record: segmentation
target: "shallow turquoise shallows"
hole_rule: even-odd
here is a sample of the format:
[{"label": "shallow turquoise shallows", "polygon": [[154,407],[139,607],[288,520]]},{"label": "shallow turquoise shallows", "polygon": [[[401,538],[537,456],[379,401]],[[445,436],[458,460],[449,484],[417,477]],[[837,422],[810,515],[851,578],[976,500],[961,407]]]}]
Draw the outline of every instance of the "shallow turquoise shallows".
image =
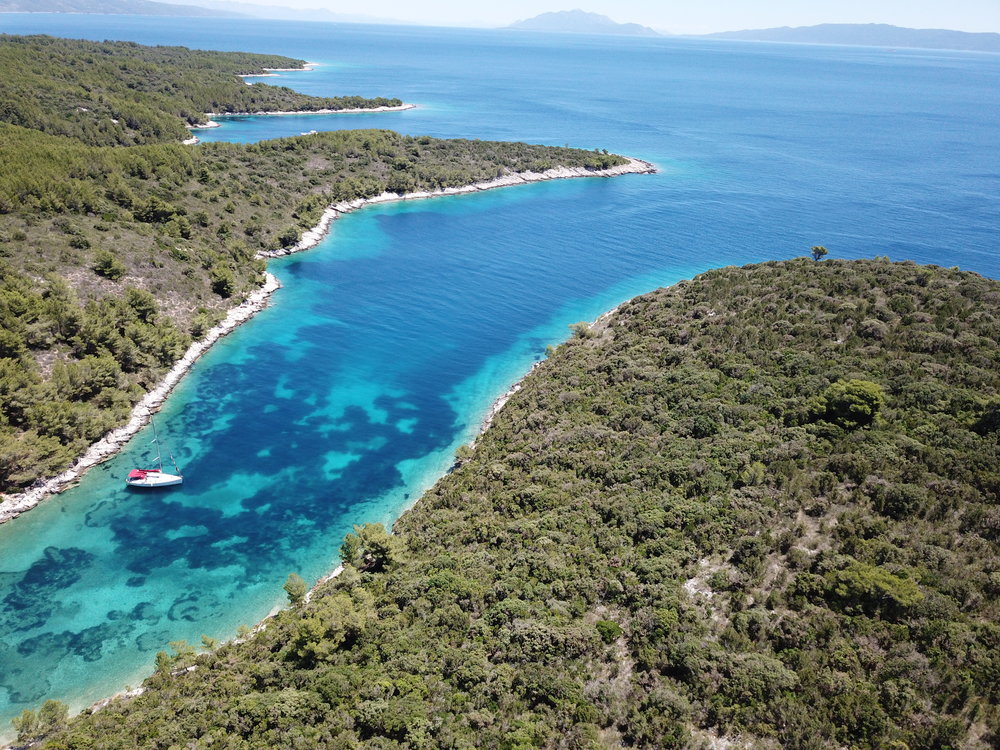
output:
[{"label": "shallow turquoise shallows", "polygon": [[152,18],[3,14],[0,30],[282,53],[322,63],[316,70],[269,79],[310,93],[398,96],[420,106],[409,112],[362,115],[235,118],[198,134],[204,139],[248,141],[334,128],[381,127],[434,136],[504,139],[608,149],[656,162],[658,175],[562,181],[366,209],[340,220],[318,249],[269,264],[284,285],[268,309],[214,347],[177,389],[157,418],[161,440],[173,450],[186,477],[183,487],[151,494],[125,490],[123,476],[152,452],[148,431],[72,489],[0,528],[0,722],[51,697],[79,707],[140,681],[170,641],[231,637],[240,624],[254,624],[284,600],[283,581],[294,570],[312,581],[336,566],[339,542],[354,523],[391,522],[449,467],[456,447],[472,438],[489,405],[580,320],[590,320],[629,297],[721,265],[794,257],[821,243],[836,257],[889,257],[959,266],[997,278],[1000,180],[1000,55],[675,40],[548,36],[512,32]]}]

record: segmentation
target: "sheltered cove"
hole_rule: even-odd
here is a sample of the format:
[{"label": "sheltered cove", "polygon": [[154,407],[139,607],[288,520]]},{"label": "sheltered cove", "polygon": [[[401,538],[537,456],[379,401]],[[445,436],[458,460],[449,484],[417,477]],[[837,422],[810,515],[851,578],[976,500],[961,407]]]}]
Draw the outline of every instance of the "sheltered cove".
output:
[{"label": "sheltered cove", "polygon": [[[149,422],[152,413],[159,408],[184,375],[215,341],[232,331],[266,306],[272,293],[280,287],[280,282],[271,273],[265,273],[265,284],[254,291],[239,305],[229,310],[224,319],[200,340],[193,343],[155,388],[150,391],[137,403],[127,424],[110,431],[94,444],[66,470],[54,477],[40,481],[24,492],[6,496],[0,504],[0,524],[8,521],[38,505],[41,501],[70,487],[92,467],[112,457]],[[386,193],[370,198],[332,204],[325,210],[316,226],[304,233],[296,246],[258,255],[262,258],[280,257],[314,247],[326,236],[333,221],[342,215],[369,205],[450,195],[464,194],[534,182],[583,177],[610,177],[628,174],[647,174],[657,172],[654,164],[627,156],[628,163],[602,170],[560,167],[540,172],[511,173],[489,181],[475,183],[462,187],[402,194]],[[485,428],[510,396],[511,390],[496,401],[484,424]]]},{"label": "sheltered cove", "polygon": [[[275,111],[206,113],[207,122],[186,126],[190,131],[220,127],[220,123],[211,118],[240,117],[250,116],[301,115],[358,114],[403,111],[416,108],[416,104],[404,103],[396,106],[383,106],[370,108],[325,109],[317,110]],[[280,77],[280,72],[298,72],[311,71],[321,64],[313,62],[306,62],[302,68],[263,68],[264,73],[250,74],[240,74],[238,78]],[[195,135],[183,141],[183,145],[194,145],[200,142]]]},{"label": "sheltered cove", "polygon": [[[383,106],[371,108],[361,108],[310,110],[286,111],[240,112],[214,113],[206,113],[207,121],[194,125],[188,125],[187,128],[192,131],[221,127],[222,123],[218,122],[212,118],[224,119],[228,117],[267,116],[292,115],[344,115],[392,112],[414,109],[418,106],[409,102],[394,106]],[[193,136],[183,141],[182,145],[195,145],[201,141],[197,136]]]}]

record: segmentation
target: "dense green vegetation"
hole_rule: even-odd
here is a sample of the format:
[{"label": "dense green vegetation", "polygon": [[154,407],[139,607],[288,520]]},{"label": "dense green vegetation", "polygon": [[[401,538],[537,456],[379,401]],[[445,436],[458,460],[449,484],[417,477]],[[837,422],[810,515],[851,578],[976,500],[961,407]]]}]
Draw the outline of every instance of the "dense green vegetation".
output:
[{"label": "dense green vegetation", "polygon": [[[288,90],[244,85],[235,74],[301,63],[287,58],[110,43],[97,44],[40,37],[0,37],[0,61],[11,74],[0,81],[0,344],[0,493],[16,490],[63,470],[91,443],[124,421],[131,408],[185,350],[264,278],[259,253],[293,245],[331,203],[381,194],[461,186],[513,172],[561,166],[607,167],[625,160],[602,153],[522,144],[406,137],[387,131],[332,132],[248,145],[216,143],[192,148],[176,142],[183,117],[197,119],[205,109],[308,108],[359,104],[353,101],[304,98]],[[107,118],[124,105],[136,107],[135,129],[109,128]],[[144,140],[175,141],[145,145],[121,145]]]},{"label": "dense green vegetation", "polygon": [[400,99],[350,97],[310,97],[287,88],[258,83],[248,86],[238,76],[265,72],[265,68],[303,68],[304,61],[276,55],[192,50],[182,47],[144,46],[129,42],[95,42],[48,37],[0,35],[0,121],[80,140],[90,145],[130,145],[181,141],[190,136],[184,125],[204,123],[206,113],[285,111],[358,108],[400,105]]},{"label": "dense green vegetation", "polygon": [[285,583],[292,605],[256,635],[195,656],[184,644],[159,656],[146,693],[76,720],[47,743],[48,748],[168,748],[699,747],[719,737],[739,740],[734,746],[805,748],[988,748],[999,743],[1000,594],[1000,284],[968,273],[903,263],[799,260],[715,271],[627,303],[593,330],[583,327],[532,374],[461,463],[399,521],[393,537],[374,525],[358,528],[341,547],[346,571],[306,599],[295,576]]}]

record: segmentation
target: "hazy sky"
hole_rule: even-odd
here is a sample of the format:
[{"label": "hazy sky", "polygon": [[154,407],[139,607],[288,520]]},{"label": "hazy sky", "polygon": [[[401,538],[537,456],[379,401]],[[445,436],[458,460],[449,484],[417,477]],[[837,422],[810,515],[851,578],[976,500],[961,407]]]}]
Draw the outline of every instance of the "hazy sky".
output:
[{"label": "hazy sky", "polygon": [[336,13],[349,13],[433,25],[500,26],[544,12],[577,8],[606,15],[619,22],[633,22],[676,33],[695,33],[781,26],[799,26],[823,23],[887,23],[900,26],[1000,32],[1000,0],[699,0],[692,2],[661,0],[570,0],[566,5],[557,0],[509,0],[499,3],[481,3],[453,0],[366,0],[362,3],[344,0],[240,0],[244,2],[300,8],[323,8]]}]

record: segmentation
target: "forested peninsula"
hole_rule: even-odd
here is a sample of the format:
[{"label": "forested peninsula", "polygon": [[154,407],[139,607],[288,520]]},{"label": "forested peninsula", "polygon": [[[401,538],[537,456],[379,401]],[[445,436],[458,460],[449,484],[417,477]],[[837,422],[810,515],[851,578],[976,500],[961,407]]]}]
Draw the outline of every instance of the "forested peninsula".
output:
[{"label": "forested peninsula", "polygon": [[96,42],[62,39],[43,35],[29,36],[0,35],[0,67],[5,71],[0,81],[0,121],[52,134],[65,135],[94,146],[118,146],[182,141],[189,136],[186,127],[204,123],[206,113],[240,113],[367,109],[402,105],[399,98],[313,97],[282,87],[259,83],[248,85],[240,76],[266,73],[270,69],[305,69],[306,61],[277,55],[193,50],[184,47],[146,46],[130,42]]},{"label": "forested peninsula", "polygon": [[342,545],[343,573],[306,596],[301,580],[288,579],[290,605],[254,635],[197,653],[183,643],[161,655],[143,694],[80,716],[45,742],[47,748],[354,748],[534,747],[989,748],[1000,742],[1000,611],[1000,341],[1000,283],[967,272],[903,263],[799,260],[717,270],[630,301],[592,327],[583,325],[528,377],[457,466],[399,520],[392,536],[376,525],[357,528]]},{"label": "forested peninsula", "polygon": [[127,420],[134,405],[154,386],[194,340],[199,340],[233,307],[264,282],[264,254],[296,245],[304,232],[316,226],[328,205],[392,193],[401,194],[455,188],[520,173],[570,166],[596,172],[628,161],[608,153],[510,143],[407,137],[387,130],[329,132],[252,144],[181,145],[186,122],[199,121],[205,111],[313,110],[399,101],[313,98],[266,84],[245,85],[237,76],[274,67],[302,67],[303,61],[283,57],[29,37],[0,36],[0,58],[6,75],[0,83],[0,329],[0,493],[13,493],[64,470],[90,445]]}]

